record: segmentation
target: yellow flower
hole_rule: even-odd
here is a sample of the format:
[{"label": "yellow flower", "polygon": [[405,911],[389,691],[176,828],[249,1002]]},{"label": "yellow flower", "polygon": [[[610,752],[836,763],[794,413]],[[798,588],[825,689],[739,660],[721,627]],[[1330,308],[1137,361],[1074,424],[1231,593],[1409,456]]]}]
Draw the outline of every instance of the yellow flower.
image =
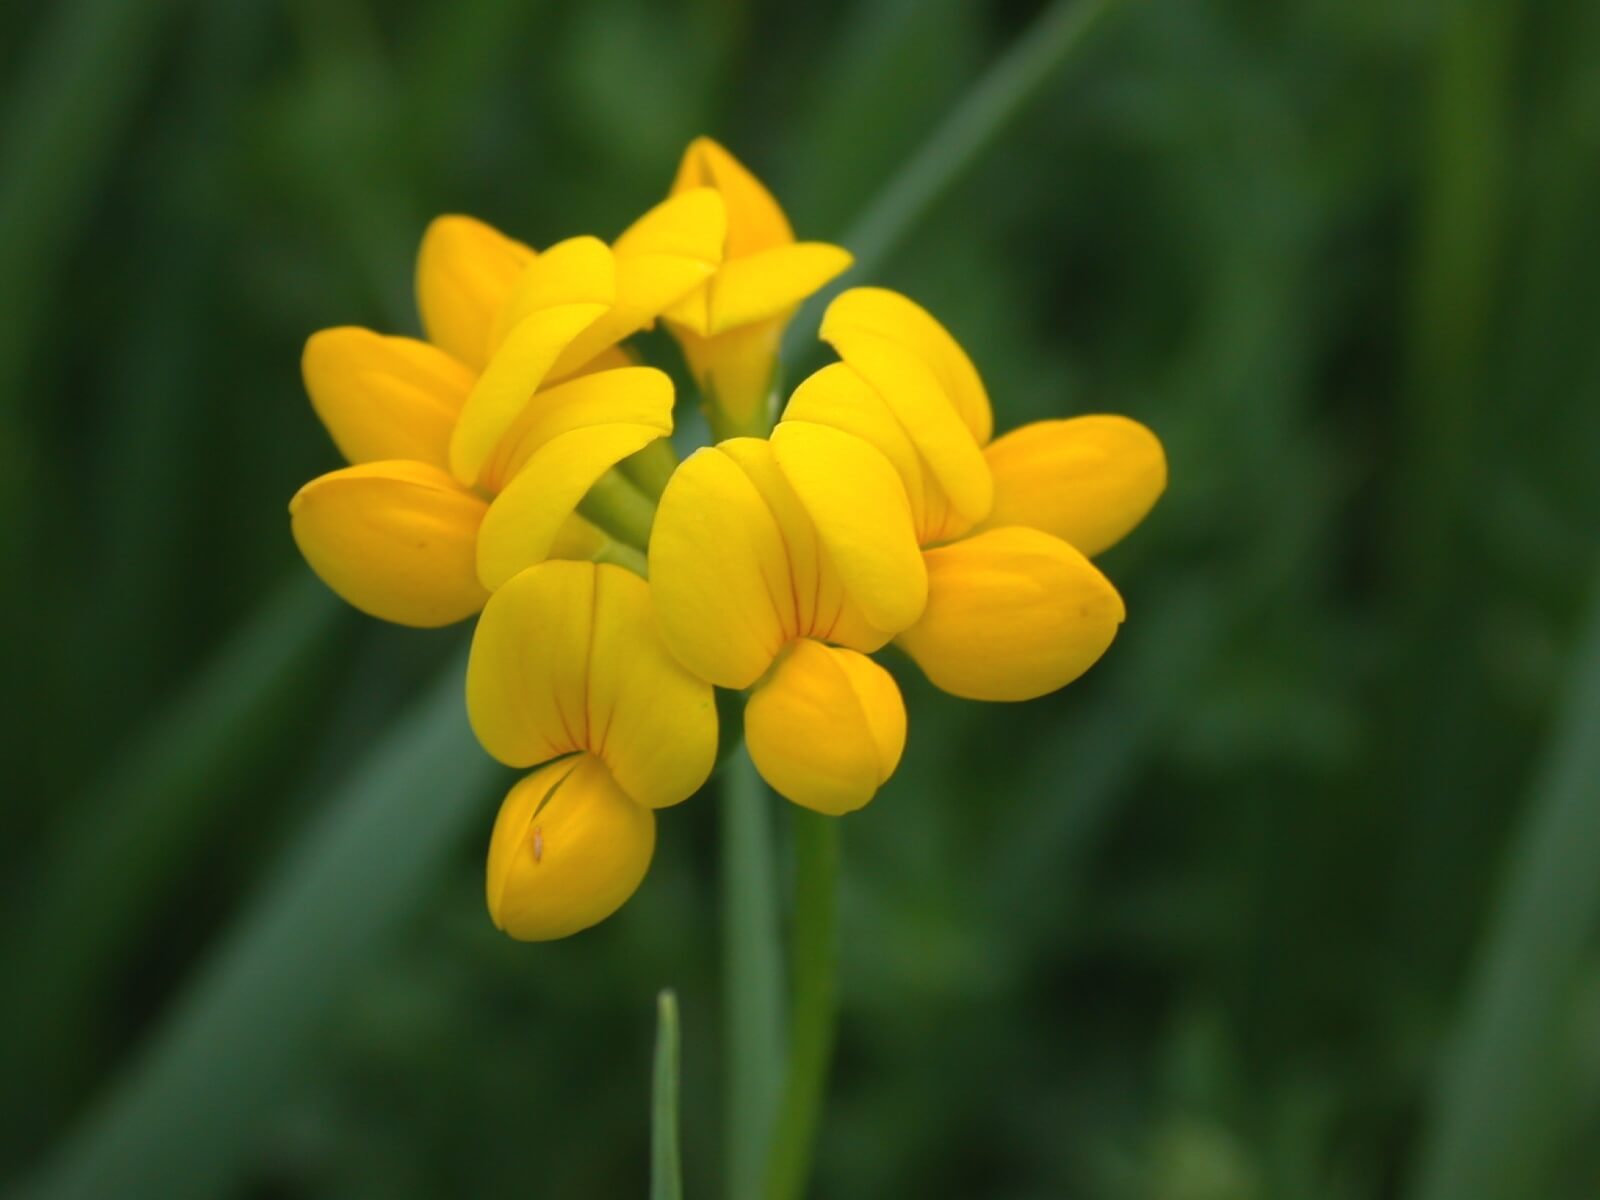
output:
[{"label": "yellow flower", "polygon": [[894,639],[944,690],[975,699],[1021,700],[1059,688],[1085,671],[1108,647],[1124,615],[1121,597],[1087,558],[1127,533],[1151,507],[1165,484],[1165,463],[1159,442],[1143,427],[1119,417],[1093,417],[1037,423],[993,442],[990,403],[978,372],[953,338],[927,312],[892,292],[856,288],[831,305],[822,331],[844,360],[816,373],[797,388],[770,440],[734,439],[694,454],[678,469],[662,496],[650,547],[651,591],[666,643],[688,668],[715,686],[750,690],[744,732],[757,769],[781,795],[818,811],[839,814],[865,805],[897,765],[906,734],[904,705],[891,676],[865,656]]},{"label": "yellow flower", "polygon": [[928,603],[919,620],[896,639],[937,686],[966,698],[996,701],[1026,700],[1056,690],[1087,670],[1109,646],[1125,614],[1121,597],[1088,558],[1111,546],[1140,522],[1164,490],[1167,471],[1162,445],[1147,428],[1124,417],[1098,415],[1031,423],[992,441],[992,414],[982,379],[961,347],[931,315],[904,296],[884,289],[856,288],[839,295],[825,314],[821,335],[842,358],[800,384],[782,418],[820,424],[852,433],[873,445],[893,464],[909,498],[928,573]]},{"label": "yellow flower", "polygon": [[926,575],[905,495],[890,465],[865,441],[828,427],[796,421],[783,424],[769,440],[739,437],[696,452],[675,473],[662,496],[650,544],[650,585],[664,638],[678,658],[701,678],[728,689],[755,688],[746,709],[745,732],[751,756],[767,781],[795,802],[835,815],[864,805],[897,765],[906,730],[903,703],[890,676],[866,657],[919,618],[926,600]]},{"label": "yellow flower", "polygon": [[571,238],[540,254],[469,217],[442,217],[430,226],[419,253],[416,290],[427,342],[347,326],[323,331],[308,340],[302,368],[314,408],[351,466],[322,476],[303,487],[290,504],[292,532],[308,563],[331,588],[362,611],[401,624],[438,627],[480,610],[489,592],[522,568],[550,557],[626,556],[618,542],[576,514],[596,485],[609,486],[623,519],[610,531],[644,549],[650,502],[611,469],[672,432],[673,388],[665,373],[633,365],[617,345],[707,279],[720,261],[726,222],[720,195],[704,187],[680,193],[643,216],[610,247],[593,238]]},{"label": "yellow flower", "polygon": [[722,264],[711,278],[664,313],[667,325],[678,341],[708,407],[706,413],[719,437],[740,433],[765,434],[770,424],[770,404],[782,333],[800,303],[849,267],[852,259],[846,250],[826,243],[796,242],[789,222],[770,192],[718,142],[703,136],[693,141],[685,152],[671,191],[674,196],[695,188],[715,188],[727,208],[727,238]]},{"label": "yellow flower", "polygon": [[647,584],[636,575],[616,565],[550,561],[522,571],[491,596],[475,630],[467,676],[467,705],[473,728],[487,752],[508,765],[537,768],[507,794],[491,837],[486,884],[487,903],[495,925],[521,941],[564,937],[608,917],[635,891],[647,870],[654,848],[656,809],[684,801],[707,779],[714,764],[718,730],[712,689],[685,670],[665,649],[653,620]]}]

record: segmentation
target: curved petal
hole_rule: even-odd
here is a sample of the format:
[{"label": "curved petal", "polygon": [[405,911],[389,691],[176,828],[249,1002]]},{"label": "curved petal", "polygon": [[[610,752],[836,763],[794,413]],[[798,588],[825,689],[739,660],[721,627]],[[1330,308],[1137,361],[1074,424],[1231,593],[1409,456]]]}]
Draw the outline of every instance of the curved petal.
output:
[{"label": "curved petal", "polygon": [[770,673],[753,691],[745,709],[745,735],[751,757],[762,777],[786,799],[829,815],[840,815],[864,806],[898,766],[906,738],[906,711],[896,683],[882,667],[855,651],[829,647],[808,638],[787,646]]},{"label": "curved petal", "polygon": [[845,590],[869,623],[881,630],[896,632],[917,621],[927,598],[927,577],[904,489],[888,460],[865,441],[830,427],[788,420],[775,430],[770,441],[777,462],[816,526],[818,537],[836,568]]},{"label": "curved petal", "polygon": [[986,444],[992,435],[993,419],[988,393],[973,363],[955,339],[930,313],[903,295],[883,288],[859,287],[842,292],[827,308],[819,334],[823,340],[837,345],[834,339],[861,331],[891,340],[916,356],[933,371],[949,399],[980,446]]},{"label": "curved petal", "polygon": [[559,304],[536,311],[521,321],[498,348],[467,399],[454,430],[450,446],[451,469],[462,483],[475,483],[495,447],[523,411],[563,349],[607,309],[603,305],[588,303]]},{"label": "curved petal", "polygon": [[491,351],[496,350],[520,323],[541,310],[572,304],[593,304],[608,307],[615,302],[617,294],[617,263],[611,248],[598,238],[586,235],[567,239],[551,246],[521,272],[495,317],[490,342]]},{"label": "curved petal", "polygon": [[783,554],[783,540],[774,516],[750,477],[720,448],[707,447],[689,456],[672,475],[661,497],[649,545],[650,590],[666,644],[684,665],[710,683],[729,688],[747,688],[767,669],[787,636],[779,614],[777,596],[788,597],[788,569]]},{"label": "curved petal", "polygon": [[1006,528],[986,532],[926,553],[929,577],[928,603],[921,620],[896,638],[936,686],[956,695],[976,700],[1011,701],[1031,699],[1064,686],[1087,670],[1108,649],[1126,612],[1115,588],[1081,553],[1066,543],[1034,529]]},{"label": "curved petal", "polygon": [[922,532],[924,541],[942,541],[961,535],[987,516],[993,501],[993,482],[979,446],[929,365],[904,345],[869,330],[850,328],[835,330],[830,340],[844,361],[877,392],[915,446],[928,475],[943,499],[929,492],[928,509],[944,518]]},{"label": "curved petal", "polygon": [[588,365],[595,358],[639,330],[650,328],[664,311],[701,286],[719,268],[726,231],[725,210],[719,194],[710,188],[681,192],[649,211],[619,237],[613,248],[616,264],[615,305],[568,346],[550,372],[551,380],[564,379]]},{"label": "curved petal", "polygon": [[853,257],[844,248],[818,241],[776,246],[725,262],[704,287],[687,295],[681,302],[666,310],[664,316],[703,336],[711,336],[755,322],[776,319],[786,324],[796,306],[853,265]]},{"label": "curved petal", "polygon": [[603,764],[590,755],[549,764],[515,784],[503,802],[491,836],[486,875],[486,900],[496,928],[521,941],[545,941],[574,934],[610,916],[636,891],[647,872],[656,842],[654,812],[635,804],[620,790]]},{"label": "curved petal", "polygon": [[434,345],[408,338],[383,336],[361,327],[340,327],[320,331],[308,339],[302,357],[302,375],[314,409],[348,463],[402,459],[424,462],[446,469],[451,430],[475,378],[467,368]]},{"label": "curved petal", "polygon": [[531,248],[502,234],[486,224],[466,216],[448,215],[434,219],[424,234],[418,256],[415,285],[422,324],[429,341],[470,368],[481,369],[488,357],[494,319],[524,268],[537,257]]},{"label": "curved petal", "polygon": [[485,503],[438,468],[423,463],[391,461],[352,466],[317,478],[301,489],[290,503],[292,535],[311,568],[333,590],[353,606],[373,616],[404,625],[424,627],[446,626],[474,614],[488,596],[478,581],[474,560],[476,536],[485,512]]},{"label": "curved petal", "polygon": [[721,194],[727,208],[727,233],[726,258],[742,257],[774,246],[788,244],[794,240],[792,229],[781,208],[768,189],[718,142],[704,136],[694,139],[686,149],[671,190],[674,195],[694,188],[713,187]]},{"label": "curved petal", "polygon": [[558,435],[580,428],[617,423],[648,425],[658,430],[658,436],[671,435],[674,392],[671,378],[656,368],[627,366],[611,370],[588,373],[536,393],[504,434],[480,471],[480,482],[491,491],[501,490],[539,449]]},{"label": "curved petal", "polygon": [[1166,487],[1167,463],[1161,443],[1149,429],[1135,421],[1116,415],[1092,415],[1027,424],[997,439],[984,451],[995,480],[995,502],[986,526],[1029,526],[1050,533],[1092,557],[1115,544],[1146,516]]},{"label": "curved petal", "polygon": [[475,732],[489,754],[512,766],[528,766],[578,750],[603,759],[620,788],[635,802],[652,808],[673,804],[690,796],[708,777],[716,756],[717,722],[711,687],[691,675],[667,652],[655,623],[647,584],[633,573],[609,564],[550,561],[520,573],[491,597],[475,632],[467,676],[468,711]]},{"label": "curved petal", "polygon": [[478,537],[477,572],[484,586],[494,590],[520,571],[550,557],[559,534],[590,488],[614,465],[662,435],[654,425],[610,424],[571,430],[552,438],[528,458],[519,473],[490,504]]}]

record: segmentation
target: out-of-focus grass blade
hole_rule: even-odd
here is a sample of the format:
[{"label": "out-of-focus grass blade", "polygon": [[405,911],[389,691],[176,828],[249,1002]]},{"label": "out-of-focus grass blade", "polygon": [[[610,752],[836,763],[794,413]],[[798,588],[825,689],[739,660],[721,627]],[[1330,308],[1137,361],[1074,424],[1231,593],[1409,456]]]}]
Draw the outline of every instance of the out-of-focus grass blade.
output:
[{"label": "out-of-focus grass blade", "polygon": [[815,342],[820,315],[829,301],[855,279],[872,275],[935,202],[978,161],[981,154],[1034,97],[1107,10],[1119,0],[1056,0],[988,71],[844,234],[842,242],[856,256],[853,270],[808,301],[803,315],[790,324],[785,340],[785,359],[792,362]]},{"label": "out-of-focus grass blade", "polygon": [[657,1008],[658,1023],[654,1060],[652,1100],[651,1177],[650,1200],[682,1200],[682,1187],[678,1124],[678,1100],[680,1069],[680,1044],[676,994],[667,988],[659,993]]},{"label": "out-of-focus grass blade", "polygon": [[1584,642],[1573,664],[1572,686],[1540,767],[1459,1030],[1436,1087],[1432,1120],[1424,1140],[1412,1194],[1415,1200],[1504,1200],[1545,1194],[1542,1176],[1550,1146],[1551,1085],[1563,1004],[1570,999],[1600,914],[1600,586],[1599,580]]},{"label": "out-of-focus grass blade", "polygon": [[355,770],[285,858],[281,868],[123,1079],[55,1151],[26,1194],[44,1200],[97,1200],[109,1196],[161,1196],[168,1200],[224,1194],[250,1140],[304,1059],[307,1040],[417,901],[466,831],[486,818],[482,800],[502,771],[482,754],[469,729],[462,700],[462,662],[456,659]]},{"label": "out-of-focus grass blade", "polygon": [[309,572],[297,572],[295,578],[271,595],[166,710],[153,719],[128,755],[111,762],[102,783],[88,790],[43,856],[29,904],[6,934],[5,960],[14,973],[0,1006],[0,1041],[8,1051],[7,1091],[30,1089],[28,1063],[46,1062],[73,1028],[64,1013],[95,986],[94,973],[106,963],[117,944],[148,917],[173,858],[180,854],[209,809],[225,803],[233,783],[256,768],[303,691],[316,658],[329,646],[342,606]]},{"label": "out-of-focus grass blade", "polygon": [[14,404],[21,357],[32,336],[34,323],[45,310],[38,297],[40,282],[49,276],[53,258],[62,251],[113,147],[118,129],[135,111],[130,101],[152,65],[161,22],[176,0],[79,0],[54,6],[29,52],[25,67],[10,91],[0,132],[0,306],[9,316],[0,326],[0,406]]}]

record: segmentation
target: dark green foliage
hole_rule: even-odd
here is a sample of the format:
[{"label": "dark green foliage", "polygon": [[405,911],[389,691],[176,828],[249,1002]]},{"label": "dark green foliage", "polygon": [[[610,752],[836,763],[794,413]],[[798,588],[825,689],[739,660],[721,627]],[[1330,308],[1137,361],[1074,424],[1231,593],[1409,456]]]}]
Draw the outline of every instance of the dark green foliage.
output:
[{"label": "dark green foliage", "polygon": [[[872,806],[843,822],[839,1049],[817,1164],[816,1195],[1195,1200],[1369,1200],[1400,1195],[1414,1167],[1435,1081],[1587,610],[1600,544],[1600,8],[1588,3],[1138,2],[1113,12],[1028,113],[886,262],[880,276],[939,313],[984,371],[1002,428],[1048,415],[1117,410],[1148,422],[1168,444],[1173,486],[1148,524],[1104,559],[1130,614],[1107,660],[1066,692],[1025,706],[978,706],[941,696],[899,661],[912,724],[905,765]],[[18,991],[0,1082],[1,1175],[34,1162],[130,1058],[291,841],[456,644],[344,616],[299,674],[298,706],[263,697],[258,728],[224,767],[198,756],[176,827],[127,831],[137,877],[77,899],[129,906],[126,920],[51,912],[55,954],[27,940],[86,819],[140,791],[114,785],[158,713],[275,588],[306,573],[288,537],[287,498],[336,459],[298,384],[299,345],[314,328],[347,322],[411,331],[410,256],[430,214],[470,211],[538,244],[579,231],[611,236],[661,193],[689,136],[716,133],[774,185],[803,236],[837,237],[1036,9],[963,0],[806,5],[600,0],[584,4],[66,1],[0,13],[0,530],[6,651],[0,936],[8,974],[66,966],[67,993]],[[452,1196],[643,1196],[648,1175],[652,995],[672,985],[683,1009],[682,1132],[686,1195],[718,1195],[720,1078],[716,807],[704,797],[664,816],[653,874],[619,917],[569,942],[524,948],[493,931],[480,898],[488,823],[346,994],[269,1120],[254,1128],[237,1196],[392,1200]],[[1593,961],[1582,995],[1553,997],[1562,1083],[1545,1125],[1555,1165],[1520,1194],[1581,1199],[1600,1193],[1600,1075]]]}]

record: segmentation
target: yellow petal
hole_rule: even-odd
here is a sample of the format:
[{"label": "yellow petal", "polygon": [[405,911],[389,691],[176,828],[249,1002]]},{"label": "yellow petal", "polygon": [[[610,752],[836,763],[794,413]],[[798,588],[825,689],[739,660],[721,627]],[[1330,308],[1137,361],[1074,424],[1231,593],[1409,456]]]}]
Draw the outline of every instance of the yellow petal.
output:
[{"label": "yellow petal", "polygon": [[490,504],[478,538],[477,570],[485,586],[493,590],[523,569],[550,558],[558,536],[589,489],[615,464],[662,435],[658,425],[610,424],[575,429],[552,438],[531,455],[515,477]]},{"label": "yellow petal", "polygon": [[708,777],[715,758],[717,722],[711,687],[691,675],[667,652],[653,618],[648,587],[636,574],[610,564],[548,562],[522,572],[494,594],[476,628],[467,676],[468,711],[476,735],[491,755],[513,766],[529,766],[572,751],[586,751],[603,759],[619,786],[633,801],[652,808],[677,803],[692,794]]},{"label": "yellow petal", "polygon": [[583,368],[597,356],[638,331],[652,327],[662,312],[702,285],[719,267],[726,230],[724,207],[719,194],[708,187],[681,192],[649,211],[620,236],[614,246],[616,266],[615,305],[568,346],[549,374],[552,380],[560,380]]},{"label": "yellow petal", "polygon": [[469,217],[451,215],[437,218],[427,229],[419,251],[415,284],[422,325],[430,341],[473,370],[481,369],[487,359],[495,317],[524,268],[536,258],[532,249]]},{"label": "yellow petal", "polygon": [[947,540],[968,531],[988,514],[993,500],[993,482],[978,443],[963,421],[930,365],[899,342],[869,330],[851,327],[835,330],[830,339],[843,360],[877,392],[915,446],[925,472],[936,491],[928,491],[926,503],[930,514],[941,518],[920,532],[925,542]]},{"label": "yellow petal", "polygon": [[597,303],[559,304],[533,312],[516,326],[497,350],[469,396],[457,422],[450,445],[451,468],[462,483],[475,483],[496,445],[517,420],[563,349],[607,309]]},{"label": "yellow petal", "polygon": [[430,343],[399,337],[386,337],[358,327],[341,327],[319,331],[308,340],[302,358],[302,373],[312,405],[346,460],[353,463],[400,459],[424,462],[443,468],[448,466],[448,448],[452,427],[475,379],[471,371]]},{"label": "yellow petal", "polygon": [[651,425],[663,436],[671,434],[674,390],[670,376],[655,368],[626,366],[612,370],[588,373],[536,393],[502,436],[480,472],[480,483],[490,491],[499,491],[541,447],[559,435],[579,428],[616,423]]},{"label": "yellow petal", "polygon": [[671,328],[705,402],[708,418],[714,421],[714,429],[764,433],[771,421],[767,414],[778,363],[783,321],[777,319],[742,326],[713,337],[703,337],[676,325]]},{"label": "yellow petal", "polygon": [[485,512],[485,503],[439,469],[420,462],[389,461],[352,466],[317,478],[297,492],[290,505],[292,532],[311,569],[333,590],[362,612],[400,624],[421,627],[445,626],[470,616],[480,608],[488,595],[478,581],[474,560],[476,536]]},{"label": "yellow petal", "polygon": [[889,673],[862,654],[805,639],[791,643],[750,697],[745,710],[745,735],[751,757],[762,777],[779,793],[794,802],[829,815],[840,815],[863,807],[898,766],[906,737],[906,713],[898,688]]},{"label": "yellow petal", "polygon": [[496,927],[520,941],[544,941],[571,935],[612,915],[637,889],[649,867],[655,844],[654,812],[629,801],[597,758],[582,755],[551,763],[516,784],[503,802],[491,837],[486,877],[486,900]]},{"label": "yellow petal", "polygon": [[788,598],[784,544],[774,517],[751,478],[720,448],[702,448],[687,458],[669,480],[660,501],[649,545],[651,592],[665,641],[680,661],[701,678],[722,687],[747,688],[766,670],[787,636],[779,615],[777,596]]},{"label": "yellow petal", "polygon": [[750,323],[775,319],[785,326],[798,305],[852,265],[853,258],[844,248],[825,243],[809,242],[774,247],[739,258],[729,258],[704,287],[687,295],[664,313],[667,318],[702,336],[712,336]]},{"label": "yellow petal", "polygon": [[995,479],[995,503],[985,526],[1023,525],[1043,530],[1094,556],[1116,543],[1144,518],[1166,487],[1167,465],[1162,445],[1149,429],[1132,420],[1112,414],[1030,423],[999,438],[984,452]]},{"label": "yellow petal", "polygon": [[709,137],[697,137],[686,149],[672,188],[674,195],[690,189],[707,187],[714,188],[721,194],[727,209],[727,235],[726,258],[740,257],[793,241],[792,229],[781,208],[766,187],[721,145]]},{"label": "yellow petal", "polygon": [[491,337],[491,350],[496,349],[522,321],[544,309],[573,304],[594,304],[609,308],[617,297],[617,263],[611,248],[596,237],[578,236],[552,245],[522,271],[495,317]]},{"label": "yellow petal", "polygon": [[787,420],[774,431],[770,444],[784,475],[815,524],[819,538],[837,570],[845,590],[871,625],[893,633],[917,621],[927,599],[927,578],[905,493],[889,461],[864,440],[826,426]]},{"label": "yellow petal", "polygon": [[1087,670],[1109,647],[1125,614],[1122,602],[1114,587],[1079,551],[1056,538],[1031,528],[995,529],[926,553],[929,579],[928,603],[920,621],[896,639],[935,684],[956,695],[978,700],[1007,701],[1031,699],[1064,686]]},{"label": "yellow petal", "polygon": [[949,399],[980,446],[986,444],[992,435],[993,418],[989,398],[978,372],[961,346],[933,316],[907,297],[887,289],[859,287],[842,292],[827,308],[819,336],[830,343],[853,332],[866,332],[893,341],[919,358],[933,371]]},{"label": "yellow petal", "polygon": [[720,686],[744,689],[761,676],[786,642],[798,637],[814,637],[864,650],[876,649],[917,616],[925,598],[926,576],[900,487],[888,465],[865,443],[827,428],[799,425],[774,441],[739,437],[695,453],[676,470],[663,492],[650,539],[650,583],[667,644],[692,671]]}]

